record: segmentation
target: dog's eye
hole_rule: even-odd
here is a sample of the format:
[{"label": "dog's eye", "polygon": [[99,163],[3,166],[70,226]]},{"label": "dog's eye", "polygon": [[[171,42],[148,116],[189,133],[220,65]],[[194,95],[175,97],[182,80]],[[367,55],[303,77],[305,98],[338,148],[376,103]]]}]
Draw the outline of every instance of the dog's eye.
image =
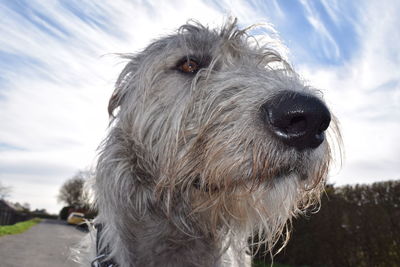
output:
[{"label": "dog's eye", "polygon": [[198,63],[195,60],[191,59],[185,59],[185,60],[181,62],[178,66],[178,69],[183,72],[186,73],[192,74],[196,73],[199,69],[200,67]]}]

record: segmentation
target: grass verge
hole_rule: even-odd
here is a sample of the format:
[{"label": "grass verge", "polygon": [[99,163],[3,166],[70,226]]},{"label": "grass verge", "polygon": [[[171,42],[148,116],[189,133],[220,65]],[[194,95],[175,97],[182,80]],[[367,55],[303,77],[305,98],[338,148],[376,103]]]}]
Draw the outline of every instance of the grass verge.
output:
[{"label": "grass verge", "polygon": [[41,219],[37,218],[32,219],[27,221],[17,223],[13,225],[10,225],[0,226],[0,236],[17,234],[21,233],[27,230],[41,221]]}]

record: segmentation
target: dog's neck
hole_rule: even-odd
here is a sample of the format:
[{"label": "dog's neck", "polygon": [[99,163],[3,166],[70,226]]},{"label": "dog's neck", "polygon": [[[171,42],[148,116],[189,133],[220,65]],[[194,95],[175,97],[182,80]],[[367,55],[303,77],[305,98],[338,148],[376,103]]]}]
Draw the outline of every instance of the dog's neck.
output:
[{"label": "dog's neck", "polygon": [[[250,266],[250,257],[244,253],[244,249],[237,255],[237,250],[229,247],[224,248],[222,242],[214,239],[209,235],[200,232],[194,233],[188,233],[171,223],[171,221],[164,217],[153,216],[144,216],[140,222],[133,222],[126,235],[108,242],[123,243],[124,250],[113,251],[110,253],[112,257],[112,262],[118,263],[117,267],[132,267],[141,266],[156,267],[160,266],[173,267],[201,267]],[[116,245],[111,243],[107,245],[112,249]]]},{"label": "dog's neck", "polygon": [[[123,242],[125,250],[112,252],[114,260],[122,267],[145,266],[178,266],[186,267],[193,266],[221,266],[220,262],[219,245],[212,239],[203,235],[185,233],[167,220],[148,216],[139,223],[134,223],[131,228],[128,236],[120,237],[118,242]],[[109,247],[113,247],[112,243]]]}]

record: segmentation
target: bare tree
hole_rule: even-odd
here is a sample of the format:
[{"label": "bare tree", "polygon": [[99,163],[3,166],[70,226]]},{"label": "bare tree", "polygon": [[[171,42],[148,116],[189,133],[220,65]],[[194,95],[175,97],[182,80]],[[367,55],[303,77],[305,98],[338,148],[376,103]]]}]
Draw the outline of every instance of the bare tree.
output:
[{"label": "bare tree", "polygon": [[4,199],[8,198],[11,194],[12,190],[12,187],[3,185],[1,181],[0,182],[0,199]]},{"label": "bare tree", "polygon": [[80,171],[71,178],[64,183],[60,189],[58,197],[58,202],[63,202],[69,206],[85,208],[89,206],[89,194],[85,187],[85,183],[90,176],[90,171]]}]

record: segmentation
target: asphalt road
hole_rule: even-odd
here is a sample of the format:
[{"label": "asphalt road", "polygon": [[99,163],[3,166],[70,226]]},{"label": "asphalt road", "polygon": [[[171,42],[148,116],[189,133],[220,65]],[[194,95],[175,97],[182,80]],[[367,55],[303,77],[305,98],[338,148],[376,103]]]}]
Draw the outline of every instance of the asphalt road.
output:
[{"label": "asphalt road", "polygon": [[70,259],[70,247],[76,245],[84,235],[85,233],[77,229],[73,226],[69,226],[64,222],[56,220],[45,220],[34,226],[27,231],[21,234],[4,236],[0,237],[0,267],[78,267],[79,265]]}]

